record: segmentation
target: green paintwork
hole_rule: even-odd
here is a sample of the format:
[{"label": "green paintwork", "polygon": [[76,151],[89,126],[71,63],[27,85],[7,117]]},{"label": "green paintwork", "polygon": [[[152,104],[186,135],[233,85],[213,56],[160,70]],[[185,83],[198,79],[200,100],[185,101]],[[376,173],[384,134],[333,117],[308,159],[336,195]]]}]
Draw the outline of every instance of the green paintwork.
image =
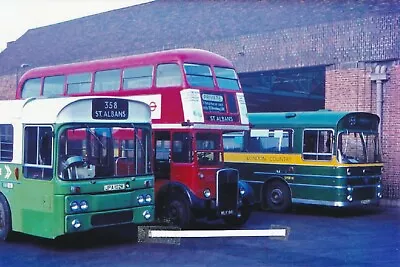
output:
[{"label": "green paintwork", "polygon": [[[150,175],[144,176],[103,179],[99,179],[91,181],[87,180],[63,181],[57,177],[57,163],[53,168],[53,178],[49,180],[42,180],[23,177],[22,165],[2,162],[0,166],[0,193],[4,194],[10,206],[12,215],[12,230],[40,237],[51,238],[78,231],[86,231],[98,227],[114,225],[119,223],[107,223],[97,226],[92,226],[91,221],[92,216],[98,214],[105,214],[111,212],[133,210],[133,219],[122,223],[146,224],[153,221],[155,213],[153,200],[151,204],[139,205],[136,200],[137,196],[150,194],[154,201],[154,177]],[[69,207],[69,203],[74,200],[85,200],[89,203],[89,207],[86,211],[72,212]],[[104,185],[116,184],[129,183],[129,188],[119,192],[104,192]],[[61,125],[54,124],[55,139],[54,143],[53,158],[56,158],[58,151],[58,142],[57,138]],[[73,228],[71,222],[75,219],[80,219],[81,227],[77,230]],[[82,189],[79,194],[71,193],[71,186],[77,186]],[[147,220],[142,216],[145,209],[151,213],[151,219]],[[19,177],[18,181],[13,173],[18,167]],[[151,181],[151,187],[145,187],[145,181]],[[11,174],[6,171],[9,167]]]},{"label": "green paintwork", "polygon": [[377,115],[363,112],[351,112],[339,111],[322,110],[314,112],[310,111],[304,112],[282,112],[260,113],[248,113],[250,123],[254,129],[262,129],[266,127],[271,128],[336,128],[339,124],[339,128],[343,128],[339,122],[352,115],[365,116],[371,118],[375,118],[379,123],[379,118]]},{"label": "green paintwork", "polygon": [[[228,167],[237,168],[240,172],[241,179],[249,182],[254,190],[257,202],[262,202],[266,186],[271,179],[279,179],[289,185],[293,202],[326,205],[341,205],[345,206],[356,204],[366,200],[379,201],[377,195],[380,189],[381,166],[367,165],[359,166],[342,166],[335,164],[331,166],[313,166],[312,161],[308,160],[308,166],[281,163],[277,164],[268,163],[224,162]],[[249,113],[249,119],[252,129],[290,129],[294,130],[293,141],[293,154],[302,154],[303,134],[304,129],[321,128],[334,130],[336,140],[338,132],[349,130],[357,131],[366,130],[373,132],[378,132],[379,117],[371,113],[359,112],[343,112],[323,110],[315,112],[288,112],[266,113]],[[350,202],[346,199],[348,195],[347,186],[353,186],[352,197],[354,201]],[[357,116],[357,124],[349,125],[349,119],[353,116]],[[337,145],[335,141],[332,148],[335,156]],[[349,167],[352,174],[346,174]],[[244,153],[242,152],[228,152],[232,153]]]}]

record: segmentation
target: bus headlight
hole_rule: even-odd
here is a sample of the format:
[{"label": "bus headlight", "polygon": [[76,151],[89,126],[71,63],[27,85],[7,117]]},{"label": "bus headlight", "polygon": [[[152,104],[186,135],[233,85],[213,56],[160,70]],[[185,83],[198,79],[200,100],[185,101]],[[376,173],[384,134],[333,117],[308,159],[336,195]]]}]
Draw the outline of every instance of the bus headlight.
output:
[{"label": "bus headlight", "polygon": [[349,185],[347,187],[348,194],[351,194],[353,191],[353,187]]},{"label": "bus headlight", "polygon": [[209,190],[208,188],[204,190],[203,193],[204,197],[209,198],[211,195],[210,188]]},{"label": "bus headlight", "polygon": [[346,170],[347,175],[350,176],[351,174],[351,170],[352,169],[348,168]]},{"label": "bus headlight", "polygon": [[78,219],[73,219],[71,223],[74,228],[77,229],[81,227],[81,223],[80,222]]},{"label": "bus headlight", "polygon": [[77,201],[72,201],[70,204],[70,209],[73,211],[75,211],[79,210],[79,206]]},{"label": "bus headlight", "polygon": [[377,187],[377,196],[378,198],[382,198],[383,194],[382,196],[382,190],[381,186],[382,188],[381,184],[378,184]]},{"label": "bus headlight", "polygon": [[84,200],[80,202],[80,206],[81,210],[87,210],[88,209],[88,205],[87,201]]},{"label": "bus headlight", "polygon": [[152,200],[152,198],[150,194],[147,194],[145,198],[145,202],[148,203],[150,203]]},{"label": "bus headlight", "polygon": [[351,195],[348,195],[347,198],[347,200],[351,202],[353,200]]},{"label": "bus headlight", "polygon": [[147,210],[143,212],[143,217],[147,220],[149,220],[151,217],[151,213]]},{"label": "bus headlight", "polygon": [[137,201],[139,204],[143,204],[145,200],[143,196],[144,195],[140,195],[137,197]]},{"label": "bus headlight", "polygon": [[242,197],[246,192],[244,188],[242,187],[240,187],[239,192]]}]

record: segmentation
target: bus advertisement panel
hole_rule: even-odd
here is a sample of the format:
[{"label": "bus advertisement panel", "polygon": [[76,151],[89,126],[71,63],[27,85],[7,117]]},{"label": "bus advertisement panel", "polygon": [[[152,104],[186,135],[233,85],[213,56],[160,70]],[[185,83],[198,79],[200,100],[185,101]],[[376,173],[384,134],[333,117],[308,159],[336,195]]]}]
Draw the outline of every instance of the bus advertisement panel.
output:
[{"label": "bus advertisement panel", "polygon": [[227,165],[239,169],[241,176],[249,182],[255,191],[256,202],[261,203],[264,208],[276,211],[288,211],[293,203],[341,207],[377,204],[382,197],[381,184],[382,163],[378,131],[379,117],[374,114],[359,112],[316,111],[316,112],[274,113],[259,113],[249,114],[249,118],[252,128],[250,133],[241,132],[226,134],[224,138],[225,160]]},{"label": "bus advertisement panel", "polygon": [[[68,234],[86,231],[96,228],[122,224],[146,224],[154,221],[155,216],[154,197],[154,177],[151,167],[152,153],[150,108],[146,104],[128,99],[103,97],[73,97],[61,99],[36,99],[0,101],[0,136],[0,240],[6,240],[11,232],[19,232],[51,239]],[[122,145],[113,139],[120,136],[123,131],[126,144]]]}]

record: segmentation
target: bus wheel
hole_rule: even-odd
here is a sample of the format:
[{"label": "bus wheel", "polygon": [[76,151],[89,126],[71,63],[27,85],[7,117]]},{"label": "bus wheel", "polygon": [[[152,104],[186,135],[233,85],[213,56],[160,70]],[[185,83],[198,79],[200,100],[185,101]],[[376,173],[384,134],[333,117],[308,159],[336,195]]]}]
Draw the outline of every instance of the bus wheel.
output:
[{"label": "bus wheel", "polygon": [[177,196],[175,197],[171,197],[171,198],[168,202],[164,210],[164,217],[166,221],[175,226],[177,226],[181,228],[186,228],[191,223],[192,219],[190,207],[190,205],[186,198],[182,196]]},{"label": "bus wheel", "polygon": [[252,207],[246,203],[242,203],[244,204],[239,208],[240,216],[232,216],[224,217],[223,219],[225,223],[231,226],[241,226],[245,224],[248,220],[249,219],[252,212]]},{"label": "bus wheel", "polygon": [[291,201],[290,192],[288,186],[282,182],[277,180],[276,180],[267,184],[266,193],[265,199],[266,199],[267,208],[275,212],[287,212],[291,205]]},{"label": "bus wheel", "polygon": [[11,213],[10,208],[6,199],[4,195],[0,194],[0,239],[1,241],[5,241],[9,239],[10,234],[11,230]]}]

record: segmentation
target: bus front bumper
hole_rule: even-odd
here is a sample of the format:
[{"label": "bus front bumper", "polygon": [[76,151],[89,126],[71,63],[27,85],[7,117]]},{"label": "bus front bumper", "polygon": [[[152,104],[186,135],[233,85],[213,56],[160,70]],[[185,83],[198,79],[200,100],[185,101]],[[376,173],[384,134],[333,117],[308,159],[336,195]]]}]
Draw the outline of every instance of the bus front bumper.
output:
[{"label": "bus front bumper", "polygon": [[154,221],[155,212],[153,206],[141,206],[139,207],[109,211],[93,212],[65,215],[65,233],[69,233],[82,232],[97,228],[117,225],[122,224],[128,224],[130,223],[140,225],[150,223]]}]

